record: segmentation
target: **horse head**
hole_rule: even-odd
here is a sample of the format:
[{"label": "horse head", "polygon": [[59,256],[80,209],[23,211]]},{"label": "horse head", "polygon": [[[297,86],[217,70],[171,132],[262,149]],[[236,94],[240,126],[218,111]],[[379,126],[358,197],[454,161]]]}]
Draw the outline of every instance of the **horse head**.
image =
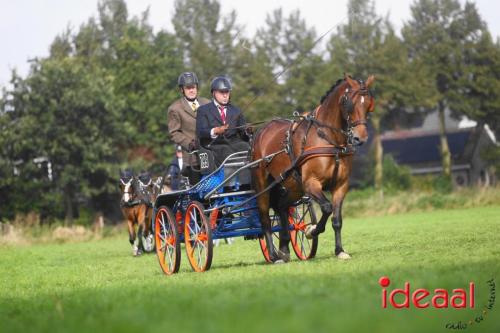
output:
[{"label": "horse head", "polygon": [[345,73],[344,80],[346,84],[343,88],[343,92],[339,99],[339,102],[342,113],[343,120],[347,125],[348,139],[352,145],[360,145],[368,141],[367,120],[368,113],[373,112],[375,105],[375,100],[369,89],[370,85],[374,82],[375,77],[371,74],[366,81],[353,79]]},{"label": "horse head", "polygon": [[122,195],[121,202],[125,204],[126,204],[132,201],[135,195],[134,186],[134,180],[135,178],[132,170],[131,169],[127,169],[125,170],[120,170],[120,184],[119,184]]},{"label": "horse head", "polygon": [[143,201],[150,202],[154,201],[154,190],[153,192],[154,185],[151,174],[148,172],[143,171],[138,175],[137,180],[137,192]]}]

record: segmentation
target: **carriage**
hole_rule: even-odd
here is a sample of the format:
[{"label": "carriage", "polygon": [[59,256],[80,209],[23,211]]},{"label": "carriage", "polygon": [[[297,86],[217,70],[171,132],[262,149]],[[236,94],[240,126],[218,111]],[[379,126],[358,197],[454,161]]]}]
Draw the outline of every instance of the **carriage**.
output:
[{"label": "carriage", "polygon": [[[320,104],[315,110],[302,115],[296,114],[297,120],[275,119],[269,122],[254,135],[250,160],[248,151],[238,152],[227,157],[219,167],[213,168],[213,157],[210,151],[201,147],[197,152],[203,178],[198,184],[180,191],[159,195],[154,204],[154,224],[156,249],[162,270],[169,275],[178,271],[181,257],[181,243],[184,243],[188,259],[194,271],[204,271],[210,269],[213,253],[213,240],[224,238],[242,236],[248,239],[258,238],[264,258],[270,262],[288,261],[290,257],[288,245],[290,240],[293,249],[299,259],[306,260],[315,256],[318,244],[318,235],[324,232],[327,218],[331,215],[335,238],[334,256],[343,260],[352,258],[343,248],[341,239],[342,219],[342,204],[349,187],[349,179],[356,147],[368,141],[367,114],[374,111],[374,98],[369,89],[375,78],[370,75],[365,82],[346,75],[332,86],[321,99]],[[318,205],[322,215],[317,221],[312,201]],[[324,189],[332,194],[331,201],[324,195]],[[268,215],[271,207],[279,210]],[[274,244],[279,239],[279,250]]]},{"label": "carriage", "polygon": [[[194,271],[201,272],[210,269],[213,256],[213,240],[242,237],[247,240],[258,239],[262,253],[266,261],[270,262],[269,252],[262,236],[262,230],[254,192],[251,182],[251,168],[260,161],[249,162],[248,151],[237,152],[228,156],[220,166],[215,169],[210,150],[201,149],[194,153],[198,155],[203,176],[199,183],[181,190],[158,195],[154,204],[153,225],[157,254],[162,271],[168,275],[178,272],[181,260],[181,246],[183,242],[189,263]],[[304,196],[289,208],[289,228],[293,250],[300,260],[306,260],[315,257],[318,244],[317,236],[311,239],[305,237],[305,225],[317,223],[311,199]],[[271,214],[273,237],[273,242],[278,240],[280,228],[276,214]]]}]

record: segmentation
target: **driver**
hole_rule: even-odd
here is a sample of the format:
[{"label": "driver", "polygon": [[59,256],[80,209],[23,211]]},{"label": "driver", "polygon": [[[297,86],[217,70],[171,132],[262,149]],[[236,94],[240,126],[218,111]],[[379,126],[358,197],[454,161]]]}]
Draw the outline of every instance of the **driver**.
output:
[{"label": "driver", "polygon": [[249,150],[248,137],[244,128],[246,122],[240,109],[230,103],[232,87],[231,82],[225,76],[219,76],[212,80],[211,87],[212,101],[200,107],[197,114],[196,121],[196,134],[200,141],[201,145],[213,151],[215,162],[217,166],[221,164],[227,156],[236,152]]}]

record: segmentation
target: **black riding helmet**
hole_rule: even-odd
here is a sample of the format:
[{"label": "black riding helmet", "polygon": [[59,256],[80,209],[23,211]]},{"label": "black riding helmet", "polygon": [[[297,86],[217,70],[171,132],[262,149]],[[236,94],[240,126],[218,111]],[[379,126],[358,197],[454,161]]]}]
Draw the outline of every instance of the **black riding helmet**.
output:
[{"label": "black riding helmet", "polygon": [[232,90],[232,86],[230,81],[226,77],[220,76],[213,79],[211,85],[211,92],[215,91],[213,90],[224,91],[230,91]]},{"label": "black riding helmet", "polygon": [[196,85],[197,87],[199,84],[199,82],[197,77],[195,73],[191,72],[183,72],[178,78],[178,86],[180,87]]}]

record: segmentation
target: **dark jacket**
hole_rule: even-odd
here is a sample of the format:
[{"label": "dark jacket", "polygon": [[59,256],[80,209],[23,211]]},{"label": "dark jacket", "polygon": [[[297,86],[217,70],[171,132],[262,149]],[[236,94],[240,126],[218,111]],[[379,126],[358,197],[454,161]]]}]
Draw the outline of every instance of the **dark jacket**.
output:
[{"label": "dark jacket", "polygon": [[178,190],[179,188],[181,176],[181,171],[180,169],[178,160],[176,156],[175,155],[168,167],[167,176],[168,181],[170,186],[172,190]]},{"label": "dark jacket", "polygon": [[[210,135],[210,129],[224,125],[217,107],[212,100],[212,102],[199,107],[196,119],[196,134],[202,145],[205,146],[213,140]],[[244,117],[240,109],[233,105],[228,104],[226,110],[226,122],[229,126],[229,129],[223,135],[230,143],[232,139],[239,138],[246,139],[245,133],[244,129],[234,129],[235,127],[242,126],[246,124]],[[220,135],[214,142],[214,144],[223,144],[227,142]]]}]

